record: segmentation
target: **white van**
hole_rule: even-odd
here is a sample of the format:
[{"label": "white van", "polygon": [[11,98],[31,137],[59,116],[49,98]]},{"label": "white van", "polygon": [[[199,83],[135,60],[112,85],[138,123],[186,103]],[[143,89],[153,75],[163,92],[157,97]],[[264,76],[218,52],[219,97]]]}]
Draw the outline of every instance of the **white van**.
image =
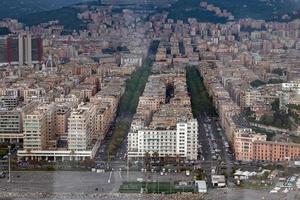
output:
[{"label": "white van", "polygon": [[190,171],[188,170],[186,170],[186,176],[190,176]]}]

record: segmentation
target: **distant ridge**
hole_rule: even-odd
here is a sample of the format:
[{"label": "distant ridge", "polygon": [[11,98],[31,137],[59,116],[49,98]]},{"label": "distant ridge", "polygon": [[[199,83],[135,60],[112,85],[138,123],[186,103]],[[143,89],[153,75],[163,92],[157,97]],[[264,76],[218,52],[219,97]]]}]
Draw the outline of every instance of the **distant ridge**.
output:
[{"label": "distant ridge", "polygon": [[0,19],[9,17],[12,18],[17,18],[21,16],[29,14],[38,12],[47,11],[60,8],[64,6],[66,6],[77,3],[82,2],[89,1],[87,0],[0,0]]},{"label": "distant ridge", "polygon": [[150,4],[160,5],[163,4],[170,4],[176,2],[176,0],[101,0],[101,2],[102,4],[117,5],[135,4],[137,5]]}]

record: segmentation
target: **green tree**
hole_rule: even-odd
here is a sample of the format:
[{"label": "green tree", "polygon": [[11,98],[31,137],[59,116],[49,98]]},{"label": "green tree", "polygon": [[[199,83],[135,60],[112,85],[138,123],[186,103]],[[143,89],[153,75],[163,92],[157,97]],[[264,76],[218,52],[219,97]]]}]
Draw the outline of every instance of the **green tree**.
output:
[{"label": "green tree", "polygon": [[284,70],[280,68],[275,68],[277,69],[273,69],[272,72],[274,74],[276,74],[280,76],[283,76],[284,72]]},{"label": "green tree", "polygon": [[272,107],[273,112],[274,111],[278,111],[279,109],[279,99],[276,99],[271,105]]},{"label": "green tree", "polygon": [[158,152],[154,152],[152,155],[153,158],[156,163],[159,159],[159,153]]},{"label": "green tree", "polygon": [[198,180],[203,180],[204,176],[203,170],[200,168],[199,168],[195,170],[195,179]]},{"label": "green tree", "polygon": [[254,113],[251,109],[250,107],[247,107],[244,112],[246,113],[244,114],[248,117],[251,117]]},{"label": "green tree", "polygon": [[251,82],[250,83],[251,86],[255,88],[257,88],[258,87],[267,84],[265,82],[258,79],[256,80],[255,80]]},{"label": "green tree", "polygon": [[283,83],[283,80],[279,79],[269,79],[268,82],[268,84],[276,84]]}]

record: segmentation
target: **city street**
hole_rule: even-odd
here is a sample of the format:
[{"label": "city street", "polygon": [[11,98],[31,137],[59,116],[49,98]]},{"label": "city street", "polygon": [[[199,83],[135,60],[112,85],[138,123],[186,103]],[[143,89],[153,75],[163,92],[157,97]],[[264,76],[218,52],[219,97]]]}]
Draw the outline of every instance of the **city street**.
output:
[{"label": "city street", "polygon": [[218,173],[218,169],[221,164],[226,167],[226,174],[230,174],[233,163],[232,160],[232,156],[229,152],[229,146],[226,147],[225,144],[228,143],[224,134],[222,130],[214,119],[210,117],[205,113],[203,113],[198,117],[199,129],[198,137],[199,143],[200,148],[198,148],[198,159],[201,160],[201,165],[205,173],[206,179],[209,180],[212,173]]}]

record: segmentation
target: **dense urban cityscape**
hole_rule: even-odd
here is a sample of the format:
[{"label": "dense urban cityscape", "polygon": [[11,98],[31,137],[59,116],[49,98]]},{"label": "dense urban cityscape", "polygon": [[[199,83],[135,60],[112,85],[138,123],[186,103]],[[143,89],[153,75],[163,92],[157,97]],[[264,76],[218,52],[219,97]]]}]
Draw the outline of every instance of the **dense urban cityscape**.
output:
[{"label": "dense urban cityscape", "polygon": [[[36,10],[25,17],[29,24],[16,15],[0,19],[0,199],[138,199],[283,199],[300,199],[300,21],[299,17],[300,3],[295,0],[287,0],[286,5],[298,5],[299,10],[281,13],[279,1],[273,0],[254,0],[261,4],[273,7],[273,19],[267,19],[241,16],[239,12],[216,0],[199,1],[193,0],[185,5],[181,0],[103,0],[99,1],[63,3],[61,8],[51,5],[54,11],[41,10],[40,17]],[[246,10],[247,2],[243,0],[242,8]],[[195,17],[195,12],[200,12],[199,17]],[[251,2],[248,9],[252,12]],[[17,9],[13,6],[7,9]]]}]

